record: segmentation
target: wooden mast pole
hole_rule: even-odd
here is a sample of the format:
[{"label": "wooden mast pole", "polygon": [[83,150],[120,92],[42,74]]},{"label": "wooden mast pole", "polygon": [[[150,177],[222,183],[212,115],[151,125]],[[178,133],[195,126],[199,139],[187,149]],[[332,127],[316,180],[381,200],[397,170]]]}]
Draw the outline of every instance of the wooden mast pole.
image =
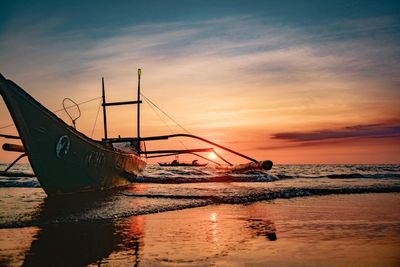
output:
[{"label": "wooden mast pole", "polygon": [[102,77],[102,98],[103,114],[104,131],[104,138],[106,141],[107,137],[107,129],[106,112],[106,107],[105,96],[105,92],[104,77]]},{"label": "wooden mast pole", "polygon": [[141,73],[141,69],[138,69],[138,83],[137,100],[137,133],[138,147],[139,155],[141,151],[140,142],[140,85]]}]

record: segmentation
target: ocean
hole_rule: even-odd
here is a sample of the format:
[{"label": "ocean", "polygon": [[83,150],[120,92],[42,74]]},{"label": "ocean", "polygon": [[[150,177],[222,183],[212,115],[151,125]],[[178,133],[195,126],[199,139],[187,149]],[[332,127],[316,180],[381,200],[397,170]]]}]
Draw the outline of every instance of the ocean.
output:
[{"label": "ocean", "polygon": [[[218,171],[211,167],[161,167],[150,164],[137,182],[125,187],[102,192],[80,194],[51,199],[47,197],[35,177],[0,177],[0,266],[48,266],[129,265],[185,266],[234,265],[265,265],[268,261],[283,266],[346,265],[343,259],[358,257],[355,265],[372,266],[377,263],[389,266],[398,266],[400,259],[400,165],[277,165],[269,172],[247,172],[235,173]],[[13,171],[33,172],[27,163],[14,166]],[[354,247],[352,252],[334,250],[339,245]],[[311,240],[325,244],[310,251]],[[326,262],[321,253],[333,249]],[[363,245],[367,248],[370,258],[366,257]],[[296,222],[288,228],[287,221],[292,221]],[[254,255],[245,257],[243,250]],[[294,252],[291,259],[286,250]],[[371,257],[379,250],[381,256]],[[311,226],[303,223],[312,220]],[[370,252],[372,247],[376,247],[375,253]],[[300,261],[293,261],[297,256]]]}]

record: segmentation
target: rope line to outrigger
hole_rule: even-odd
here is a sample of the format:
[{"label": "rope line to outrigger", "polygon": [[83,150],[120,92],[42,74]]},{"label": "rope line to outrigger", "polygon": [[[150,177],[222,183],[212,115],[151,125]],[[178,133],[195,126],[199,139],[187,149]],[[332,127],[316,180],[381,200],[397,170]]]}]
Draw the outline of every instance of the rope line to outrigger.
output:
[{"label": "rope line to outrigger", "polygon": [[180,124],[173,118],[159,107],[153,102],[142,93],[141,92],[141,96],[143,96],[149,103],[155,107],[171,120],[178,126],[183,130],[188,133],[191,134],[191,132],[185,128]]},{"label": "rope line to outrigger", "polygon": [[[186,129],[171,116],[168,114],[153,102],[148,98],[141,92],[141,94],[144,98],[149,104],[150,107],[154,106],[156,108],[161,112],[168,118],[172,121],[179,127],[184,131],[188,133],[189,134],[193,134],[193,133]],[[170,130],[170,132],[173,132],[169,125],[165,123],[163,119],[159,116],[157,112],[155,112],[154,108],[152,108],[153,110],[162,121],[167,125]],[[187,148],[181,140],[179,140],[184,147]],[[197,143],[201,145],[203,144],[197,140],[196,141]]]},{"label": "rope line to outrigger", "polygon": [[[153,106],[159,110],[161,112],[168,118],[172,121],[179,127],[184,131],[191,135],[193,135],[190,131],[185,128],[180,124],[171,116],[164,111],[153,102],[141,92],[141,95],[160,119],[165,124],[166,124],[170,131],[172,132],[172,130],[168,124],[160,117],[153,107]],[[223,161],[229,164],[229,165],[233,165],[228,161],[221,155],[214,150],[215,155]],[[178,141],[187,149],[186,145],[180,140]],[[198,139],[197,141],[196,139],[197,143],[201,144],[201,141],[200,143]]]},{"label": "rope line to outrigger", "polygon": [[[148,103],[150,107],[156,115],[167,127],[171,133],[173,132],[171,127],[170,126],[159,114],[155,109],[153,105],[156,105],[152,102],[145,96],[141,93],[141,94],[144,98],[144,100]],[[178,140],[185,149],[189,149],[188,148],[183,142],[183,141],[178,139]],[[157,107],[159,110],[161,109]],[[164,114],[166,113],[164,112],[163,112]]]},{"label": "rope line to outrigger", "polygon": [[100,109],[102,105],[101,106],[102,102],[103,101],[100,101],[96,116],[94,124],[92,129],[91,136],[92,139],[94,132],[96,125],[99,114]]}]

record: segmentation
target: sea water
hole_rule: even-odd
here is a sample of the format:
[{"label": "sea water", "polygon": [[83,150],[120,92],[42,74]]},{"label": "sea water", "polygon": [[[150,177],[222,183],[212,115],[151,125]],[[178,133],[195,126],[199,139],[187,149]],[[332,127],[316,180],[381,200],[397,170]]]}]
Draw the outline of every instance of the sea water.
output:
[{"label": "sea water", "polygon": [[[37,179],[33,177],[0,177],[0,227],[26,226],[46,223],[75,221],[100,220],[166,211],[221,203],[234,204],[241,204],[264,200],[334,194],[396,192],[400,192],[400,165],[278,165],[268,172],[249,171],[245,172],[231,172],[219,171],[211,167],[160,167],[156,165],[148,165],[142,176],[137,178],[137,183],[110,191],[68,196],[56,200],[47,198]],[[28,164],[19,164],[11,170],[18,172],[33,172]],[[56,210],[43,217],[43,208],[47,209],[47,205]],[[75,205],[69,205],[76,201]]]},{"label": "sea water", "polygon": [[[352,231],[359,231],[358,235],[392,235],[398,236],[389,247],[376,247],[388,254],[400,250],[400,217],[397,206],[400,202],[400,165],[278,165],[268,172],[223,172],[210,167],[161,167],[151,164],[137,181],[128,186],[109,191],[71,195],[58,198],[47,198],[36,178],[11,177],[0,177],[0,265],[54,265],[64,265],[69,266],[107,263],[113,265],[146,263],[152,265],[208,265],[222,258],[221,264],[234,265],[235,259],[240,258],[246,263],[261,265],[265,262],[262,254],[250,259],[225,250],[233,250],[244,241],[250,249],[266,249],[262,240],[284,242],[281,237],[292,233],[295,238],[300,227],[307,227],[302,223],[313,218],[313,243],[329,233],[329,226],[340,229],[333,232],[337,235],[344,234],[351,238]],[[292,204],[292,209],[285,213],[285,206],[267,206],[271,203],[279,203],[287,199],[304,199],[318,206],[313,212],[312,205],[299,211],[297,204]],[[381,198],[375,193],[392,193],[385,203],[391,211],[386,211],[379,203]],[[285,222],[293,216],[299,216],[290,231],[285,233]],[[328,206],[332,199],[324,200],[326,196],[343,196],[334,208]],[[28,164],[18,164],[12,171],[32,172]],[[359,246],[367,243],[360,238],[345,245]],[[322,264],[316,251],[315,256],[313,265]],[[321,221],[329,210],[329,224]],[[277,214],[283,213],[286,219],[282,220],[280,215],[270,214],[275,209]],[[341,218],[342,206],[350,205]],[[364,202],[368,206],[364,215],[360,213],[363,208]],[[355,194],[362,194],[363,198],[359,197],[344,198]],[[169,248],[161,247],[160,243],[169,243]],[[267,245],[272,251],[280,246]],[[194,251],[186,247],[185,242],[189,242]],[[391,262],[396,264],[400,259],[395,257]],[[297,247],[291,243],[294,253]],[[384,217],[388,213],[395,217]],[[379,223],[368,223],[380,219]],[[351,220],[350,227],[345,220]],[[145,250],[149,255],[143,258]],[[204,207],[199,210],[189,208]],[[316,213],[321,219],[314,217]],[[201,260],[196,259],[202,254]]]}]

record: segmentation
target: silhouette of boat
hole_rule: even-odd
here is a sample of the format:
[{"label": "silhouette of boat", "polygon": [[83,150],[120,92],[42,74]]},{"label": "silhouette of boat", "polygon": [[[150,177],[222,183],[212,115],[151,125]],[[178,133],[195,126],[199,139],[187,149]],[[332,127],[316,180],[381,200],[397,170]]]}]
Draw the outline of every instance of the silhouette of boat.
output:
[{"label": "silhouette of boat", "polygon": [[174,162],[174,161],[170,163],[159,163],[158,162],[159,166],[166,167],[164,166],[173,167],[183,166],[188,167],[203,167],[208,165],[208,163],[201,164],[197,163],[193,164],[194,163],[190,163]]},{"label": "silhouette of boat", "polygon": [[[0,73],[0,92],[16,126],[19,136],[0,134],[0,137],[12,139],[21,139],[23,146],[12,144],[4,144],[3,149],[7,151],[21,152],[22,154],[1,173],[1,175],[13,176],[7,171],[22,157],[27,156],[33,171],[45,192],[50,196],[79,192],[102,190],[125,185],[135,181],[136,177],[143,171],[146,165],[145,159],[183,154],[191,154],[204,159],[228,170],[235,170],[242,168],[268,170],[272,168],[273,163],[269,161],[258,161],[250,157],[201,137],[190,134],[176,134],[144,137],[140,137],[140,95],[140,82],[141,70],[138,68],[138,83],[137,100],[120,102],[106,102],[105,95],[104,77],[102,81],[102,98],[104,133],[104,138],[99,141],[93,139],[76,130],[75,122],[80,115],[76,118],[72,118],[63,102],[64,109],[72,120],[73,127],[70,126],[42,105],[11,80],[7,80]],[[107,133],[106,107],[137,104],[137,137],[115,138],[108,138]],[[145,141],[165,140],[176,137],[186,137],[193,138],[212,145],[214,147],[180,150],[162,150],[146,151]],[[225,159],[215,151],[214,146],[251,161],[245,164],[235,165]],[[227,167],[196,153],[214,152],[218,158],[228,164]],[[205,164],[196,165],[181,163],[177,165],[172,165],[160,164],[160,166],[205,166]],[[69,98],[76,105],[79,111],[79,106]]]},{"label": "silhouette of boat", "polygon": [[0,92],[13,119],[23,144],[22,148],[16,145],[8,150],[24,152],[28,157],[31,166],[42,187],[49,196],[59,194],[106,189],[127,184],[139,174],[145,168],[146,163],[140,156],[138,142],[132,143],[129,152],[114,148],[113,144],[107,140],[96,141],[86,136],[67,124],[38,102],[12,81],[6,80],[0,73]]}]

